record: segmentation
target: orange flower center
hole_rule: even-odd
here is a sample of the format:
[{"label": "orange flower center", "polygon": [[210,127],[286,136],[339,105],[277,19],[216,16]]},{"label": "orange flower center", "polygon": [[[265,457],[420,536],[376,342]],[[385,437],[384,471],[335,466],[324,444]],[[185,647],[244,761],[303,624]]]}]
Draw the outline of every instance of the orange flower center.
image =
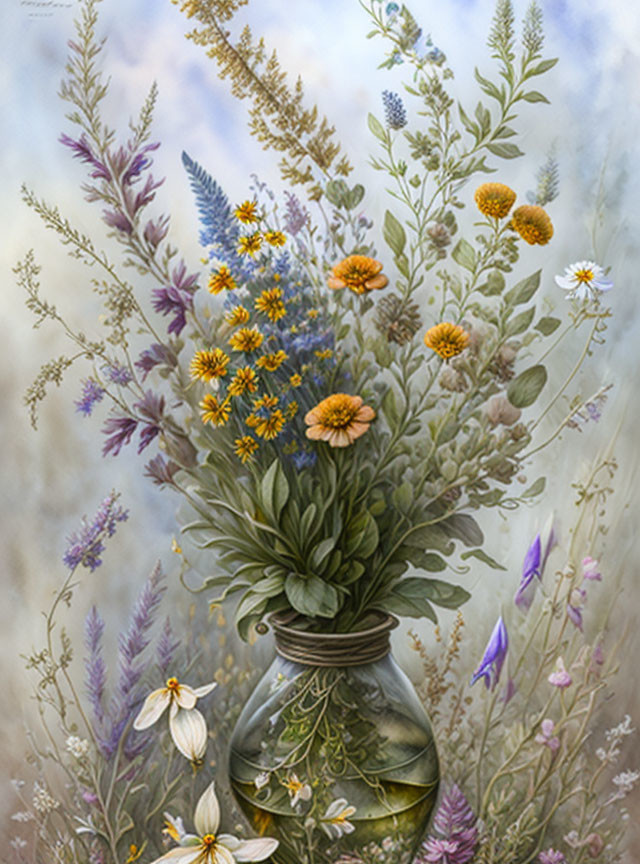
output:
[{"label": "orange flower center", "polygon": [[590,283],[594,277],[594,272],[590,269],[580,269],[575,272],[574,277],[579,283]]},{"label": "orange flower center", "polygon": [[171,677],[167,680],[166,685],[167,689],[171,691],[177,691],[179,687],[179,680],[175,677]]},{"label": "orange flower center", "polygon": [[202,843],[205,847],[210,848],[215,844],[216,840],[216,836],[213,834],[205,834],[202,838]]},{"label": "orange flower center", "polygon": [[336,394],[327,398],[321,405],[321,424],[326,427],[338,429],[344,429],[350,426],[358,410],[358,406],[354,404],[350,396],[342,394]]}]

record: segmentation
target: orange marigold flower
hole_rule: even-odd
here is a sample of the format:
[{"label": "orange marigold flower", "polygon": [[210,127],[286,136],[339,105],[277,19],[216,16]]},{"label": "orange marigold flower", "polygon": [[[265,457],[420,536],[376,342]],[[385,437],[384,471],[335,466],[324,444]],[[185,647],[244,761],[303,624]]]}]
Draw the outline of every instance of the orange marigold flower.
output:
[{"label": "orange marigold flower", "polygon": [[350,445],[369,429],[370,422],[375,418],[375,411],[370,407],[363,404],[363,399],[359,396],[353,396],[342,393],[335,393],[323,400],[305,415],[304,421],[309,427],[306,431],[307,438],[325,441],[332,447],[345,447]]},{"label": "orange marigold flower", "polygon": [[474,198],[480,212],[487,216],[499,219],[504,218],[510,211],[516,199],[516,193],[508,186],[504,184],[496,182],[488,182],[480,185],[476,190]]},{"label": "orange marigold flower", "polygon": [[328,280],[328,286],[332,289],[337,290],[347,287],[356,294],[362,294],[372,290],[384,288],[388,283],[387,277],[381,271],[383,266],[381,262],[363,255],[351,255],[333,267],[332,275]]},{"label": "orange marigold flower", "polygon": [[225,321],[232,326],[238,326],[247,323],[250,318],[250,314],[248,310],[241,305],[239,305],[234,307],[225,314]]},{"label": "orange marigold flower", "polygon": [[258,385],[258,379],[254,370],[247,366],[237,370],[233,378],[228,387],[228,393],[232,396],[238,396],[242,395],[246,392],[253,393],[257,391]]},{"label": "orange marigold flower", "polygon": [[255,300],[255,308],[259,311],[268,315],[269,319],[275,322],[286,315],[286,309],[282,300],[283,296],[283,290],[279,287],[263,290],[259,296]]},{"label": "orange marigold flower", "polygon": [[251,224],[258,221],[257,208],[257,202],[248,200],[237,206],[234,212],[235,217],[243,224]]},{"label": "orange marigold flower", "polygon": [[190,366],[190,373],[192,378],[208,381],[222,377],[227,374],[227,365],[230,359],[228,355],[221,349],[217,348],[213,350],[203,350],[197,351],[192,360]]},{"label": "orange marigold flower", "polygon": [[260,368],[264,369],[267,371],[275,371],[288,359],[288,355],[282,349],[274,353],[264,355],[256,360],[256,365]]},{"label": "orange marigold flower", "polygon": [[510,225],[528,244],[532,245],[536,244],[545,245],[549,242],[553,235],[553,226],[549,217],[545,210],[537,205],[522,205],[513,212]]},{"label": "orange marigold flower", "polygon": [[225,265],[221,265],[217,272],[212,273],[209,279],[208,285],[208,289],[211,293],[216,295],[220,293],[224,290],[235,290],[237,285],[232,275],[230,269]]},{"label": "orange marigold flower", "polygon": [[231,409],[229,397],[221,401],[213,394],[206,394],[200,404],[202,411],[202,419],[204,423],[210,422],[215,426],[222,426],[228,421]]},{"label": "orange marigold flower", "polygon": [[241,254],[247,254],[251,256],[255,255],[260,249],[262,245],[263,239],[262,235],[258,232],[248,236],[240,236],[238,244],[238,252]]},{"label": "orange marigold flower", "polygon": [[234,333],[229,340],[229,343],[232,347],[234,351],[242,351],[246,353],[250,353],[260,347],[263,341],[263,335],[256,327],[252,328],[247,328],[243,327]]},{"label": "orange marigold flower", "polygon": [[247,462],[253,455],[259,446],[258,442],[250,435],[246,435],[234,440],[235,446],[235,455],[238,456],[243,464]]},{"label": "orange marigold flower", "polygon": [[425,335],[424,339],[425,345],[435,351],[438,355],[444,359],[448,359],[461,353],[468,344],[470,337],[468,333],[460,326],[449,322],[443,322],[429,329]]},{"label": "orange marigold flower", "polygon": [[256,435],[267,440],[272,440],[277,437],[285,424],[285,418],[283,413],[280,409],[276,409],[267,418],[257,417],[254,428]]},{"label": "orange marigold flower", "polygon": [[270,245],[276,247],[280,247],[286,244],[286,238],[283,232],[279,231],[267,231],[264,235],[264,240]]}]

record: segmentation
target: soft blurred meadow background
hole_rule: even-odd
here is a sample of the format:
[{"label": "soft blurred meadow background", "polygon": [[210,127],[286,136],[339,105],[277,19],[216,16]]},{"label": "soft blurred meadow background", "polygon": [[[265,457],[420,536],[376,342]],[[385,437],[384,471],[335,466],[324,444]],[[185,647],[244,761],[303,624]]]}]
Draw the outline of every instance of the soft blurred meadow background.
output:
[{"label": "soft blurred meadow background", "polygon": [[[58,92],[76,3],[3,0],[0,72],[3,138],[0,266],[5,310],[0,318],[3,478],[0,501],[4,587],[0,631],[4,665],[1,757],[5,778],[0,786],[0,817],[5,825],[15,805],[8,778],[26,775],[24,726],[34,716],[29,682],[19,655],[40,644],[43,610],[64,573],[61,562],[66,536],[115,487],[131,515],[107,550],[103,567],[85,577],[67,626],[77,637],[87,608],[98,602],[112,636],[154,562],[160,558],[169,574],[168,602],[186,607],[190,601],[177,581],[177,558],[171,551],[175,501],[141,478],[143,459],[131,447],[114,459],[101,457],[100,417],[85,418],[74,411],[81,372],[73,373],[43,404],[38,432],[32,431],[21,396],[45,360],[66,352],[65,336],[49,324],[35,332],[10,268],[32,246],[37,250],[43,292],[68,318],[99,326],[96,303],[87,283],[86,268],[69,258],[20,200],[21,181],[55,204],[82,230],[97,238],[104,237],[98,215],[78,190],[84,172],[57,141],[69,125]],[[552,106],[527,105],[522,112],[524,158],[503,162],[496,178],[517,189],[520,202],[535,185],[535,173],[554,143],[560,167],[560,195],[548,208],[557,232],[549,247],[524,250],[522,268],[527,273],[544,263],[543,291],[557,307],[565,302],[552,280],[569,263],[590,257],[611,268],[613,314],[605,345],[596,349],[568,393],[586,396],[613,382],[600,422],[565,432],[526,477],[531,482],[543,472],[549,479],[542,500],[508,515],[483,514],[487,552],[507,566],[507,572],[494,572],[478,562],[462,580],[474,597],[463,610],[467,626],[466,651],[481,652],[501,606],[511,604],[527,545],[552,510],[556,511],[563,540],[571,525],[576,483],[596,455],[610,448],[619,465],[611,508],[611,529],[600,556],[604,577],[590,601],[586,629],[620,590],[611,627],[628,627],[620,676],[601,728],[618,723],[627,712],[640,725],[639,638],[638,466],[640,315],[636,301],[640,268],[640,173],[638,169],[640,130],[640,7],[625,0],[543,0],[548,55],[561,58],[544,83]],[[182,149],[208,168],[235,202],[247,198],[251,172],[281,189],[274,154],[262,152],[247,132],[243,105],[232,98],[205,56],[183,37],[187,24],[169,0],[103,0],[99,31],[108,37],[111,124],[122,129],[137,110],[154,78],[160,85],[153,139],[163,143],[154,155],[156,175],[168,177],[157,198],[158,208],[172,214],[173,239],[196,270],[199,256],[195,207],[180,160]],[[361,208],[374,221],[383,213],[381,179],[366,164],[373,142],[366,123],[367,111],[381,116],[380,91],[401,89],[402,68],[378,71],[382,45],[366,39],[367,21],[355,0],[255,0],[246,13],[255,31],[278,50],[283,66],[304,79],[308,95],[331,120],[368,193]],[[457,96],[474,101],[473,69],[490,63],[485,42],[493,9],[493,0],[421,0],[409,6],[456,72]],[[396,655],[409,672],[418,668],[402,632],[396,638]],[[640,768],[640,751],[625,753],[619,771]],[[566,403],[549,413],[548,431],[566,414]],[[576,343],[565,346],[564,369],[579,350]],[[419,629],[428,647],[434,636],[427,623]],[[518,19],[525,13],[525,2],[517,2]],[[454,615],[442,614],[445,629]]]}]

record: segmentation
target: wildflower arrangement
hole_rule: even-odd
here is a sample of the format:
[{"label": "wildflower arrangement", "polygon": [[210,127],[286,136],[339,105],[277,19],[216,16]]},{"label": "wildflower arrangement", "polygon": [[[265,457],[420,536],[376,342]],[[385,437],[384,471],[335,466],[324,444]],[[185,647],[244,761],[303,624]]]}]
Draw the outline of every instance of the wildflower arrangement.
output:
[{"label": "wildflower arrangement", "polygon": [[[529,199],[506,183],[509,161],[521,156],[515,125],[520,104],[548,102],[533,86],[557,61],[545,58],[541,11],[532,2],[517,33],[512,0],[498,0],[488,40],[493,71],[474,72],[481,96],[474,112],[455,102],[446,55],[426,36],[406,5],[361,1],[374,37],[388,46],[381,67],[405,66],[411,73],[404,93],[382,92],[382,116],[366,118],[375,148],[372,164],[392,185],[389,210],[370,215],[363,184],[349,180],[354,169],[316,106],[308,106],[301,81],[291,88],[276,56],[246,27],[235,44],[230,34],[243,3],[236,0],[173,0],[195,25],[187,37],[203,48],[248,107],[252,135],[281,155],[281,193],[253,177],[242,200],[232,202],[209,171],[185,151],[181,160],[199,215],[202,259],[195,268],[170,241],[170,215],[156,210],[163,181],[153,176],[155,84],[125,138],[103,120],[108,91],[96,0],[82,0],[60,94],[70,108],[61,142],[83,167],[85,199],[100,205],[112,248],[106,253],[35,192],[24,187],[24,200],[92,275],[91,284],[102,303],[105,334],[88,337],[42,296],[36,255],[29,251],[14,269],[39,326],[49,319],[63,327],[75,350],[45,364],[25,397],[34,427],[46,389],[79,360],[89,363],[75,409],[86,418],[104,409],[102,456],[112,458],[133,443],[146,456],[145,477],[183,496],[182,530],[211,557],[200,586],[182,578],[215,611],[231,597],[236,631],[247,642],[276,620],[315,634],[350,635],[389,614],[438,621],[435,608],[458,609],[471,595],[449,575],[463,576],[477,562],[498,570],[473,513],[487,507],[511,511],[543,494],[546,478],[533,468],[532,457],[598,412],[608,388],[587,399],[569,391],[582,362],[605,337],[611,281],[605,263],[579,259],[553,281],[543,274],[545,248],[561,230],[546,209],[558,193],[558,163],[551,151]],[[221,807],[213,783],[179,810],[194,817],[195,835],[169,813],[166,830],[176,849],[149,848],[149,859],[217,863],[267,859],[276,849],[275,820],[262,805],[276,799],[287,825],[277,860],[331,864],[410,863],[415,840],[395,813],[405,787],[387,789],[356,761],[373,759],[383,735],[363,718],[376,701],[372,684],[340,671],[277,678],[279,705],[269,732],[276,763],[235,782],[259,839],[218,833]],[[499,616],[472,681],[483,680],[490,694],[485,728],[469,738],[467,754],[476,768],[474,809],[463,794],[470,778],[456,769],[423,852],[423,861],[557,861],[565,853],[542,845],[563,793],[549,810],[555,753],[580,731],[574,720],[600,689],[600,679],[563,639],[569,621],[579,639],[587,589],[574,570],[559,581],[547,615],[547,641],[563,604],[560,636],[544,645],[545,661],[524,704],[527,711],[544,673],[550,694],[535,722],[518,739],[502,768],[489,749],[498,711],[509,711],[527,653],[514,666],[500,705],[498,685],[513,662],[513,636],[507,615]],[[143,816],[126,818],[129,797],[143,769],[142,748],[171,747],[198,769],[206,758],[210,727],[201,706],[220,681],[169,671],[173,631],[162,631],[163,675],[141,693],[139,656],[149,646],[146,623],[159,600],[157,572],[122,648],[123,679],[115,709],[104,712],[103,625],[96,612],[87,627],[89,691],[98,726],[85,721],[100,766],[115,758],[107,801],[103,781],[92,768],[99,812],[86,826],[93,860],[122,861],[122,845]],[[143,838],[132,841],[129,861],[143,853],[148,823],[179,794],[181,769],[148,761],[148,800]],[[360,842],[360,823],[369,811],[341,793],[340,778],[355,765],[375,804],[394,814],[388,833]],[[64,560],[70,567],[99,565],[103,540],[125,516],[111,508],[101,521],[82,528]],[[516,606],[526,615],[555,539],[549,532],[528,551]],[[575,829],[575,849],[595,848],[599,816],[590,790]],[[523,759],[528,772],[534,743],[533,797],[524,812],[506,769]],[[565,339],[575,352],[574,365],[552,390],[546,366]],[[436,763],[421,767],[424,814],[433,807],[437,788]],[[66,665],[48,653],[32,660],[49,688]],[[541,440],[537,427],[563,399],[567,415]],[[462,690],[448,726],[454,733],[468,715]],[[564,292],[562,312],[542,296],[541,286]],[[578,667],[584,674],[571,704],[565,703]],[[581,580],[594,581],[596,571],[588,552]],[[556,697],[564,711],[557,721],[548,715]],[[574,771],[578,750],[569,751],[566,770]]]}]

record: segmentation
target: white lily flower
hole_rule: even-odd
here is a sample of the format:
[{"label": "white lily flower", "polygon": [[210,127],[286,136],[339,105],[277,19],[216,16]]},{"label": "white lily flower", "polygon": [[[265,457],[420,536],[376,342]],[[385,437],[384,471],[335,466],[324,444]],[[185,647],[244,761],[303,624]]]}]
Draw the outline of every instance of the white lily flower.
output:
[{"label": "white lily flower", "polygon": [[168,826],[166,830],[174,839],[179,839],[180,845],[154,861],[152,864],[168,861],[178,864],[232,864],[236,862],[260,862],[271,856],[278,846],[278,841],[272,838],[260,838],[244,841],[228,834],[217,834],[220,821],[220,807],[212,782],[199,799],[194,816],[194,822],[197,834],[185,834],[181,821],[174,819],[166,814]]},{"label": "white lily flower", "polygon": [[581,301],[589,299],[596,300],[599,293],[607,292],[613,288],[613,282],[607,279],[604,269],[593,261],[580,261],[566,268],[564,275],[554,277],[559,287],[568,292],[567,297],[571,299],[576,299]]},{"label": "white lily flower", "polygon": [[323,828],[331,840],[337,840],[345,834],[351,833],[355,830],[355,826],[347,820],[357,811],[355,807],[349,804],[345,798],[334,799],[329,806],[320,821]]},{"label": "white lily flower", "polygon": [[197,688],[193,688],[188,685],[180,684],[176,677],[172,677],[167,680],[165,687],[156,690],[148,695],[141,710],[134,721],[133,728],[140,731],[150,727],[160,718],[166,709],[170,706],[170,713],[174,714],[180,709],[189,710],[194,709],[198,699],[204,697],[217,686],[216,682]]},{"label": "white lily flower", "polygon": [[301,801],[308,801],[312,796],[312,790],[310,785],[299,780],[297,774],[291,773],[283,784],[289,793],[291,806],[294,807]]},{"label": "white lily flower", "polygon": [[170,711],[169,726],[172,739],[179,752],[193,763],[201,762],[206,751],[208,736],[208,732],[205,718],[197,708],[187,710],[179,708]]}]

